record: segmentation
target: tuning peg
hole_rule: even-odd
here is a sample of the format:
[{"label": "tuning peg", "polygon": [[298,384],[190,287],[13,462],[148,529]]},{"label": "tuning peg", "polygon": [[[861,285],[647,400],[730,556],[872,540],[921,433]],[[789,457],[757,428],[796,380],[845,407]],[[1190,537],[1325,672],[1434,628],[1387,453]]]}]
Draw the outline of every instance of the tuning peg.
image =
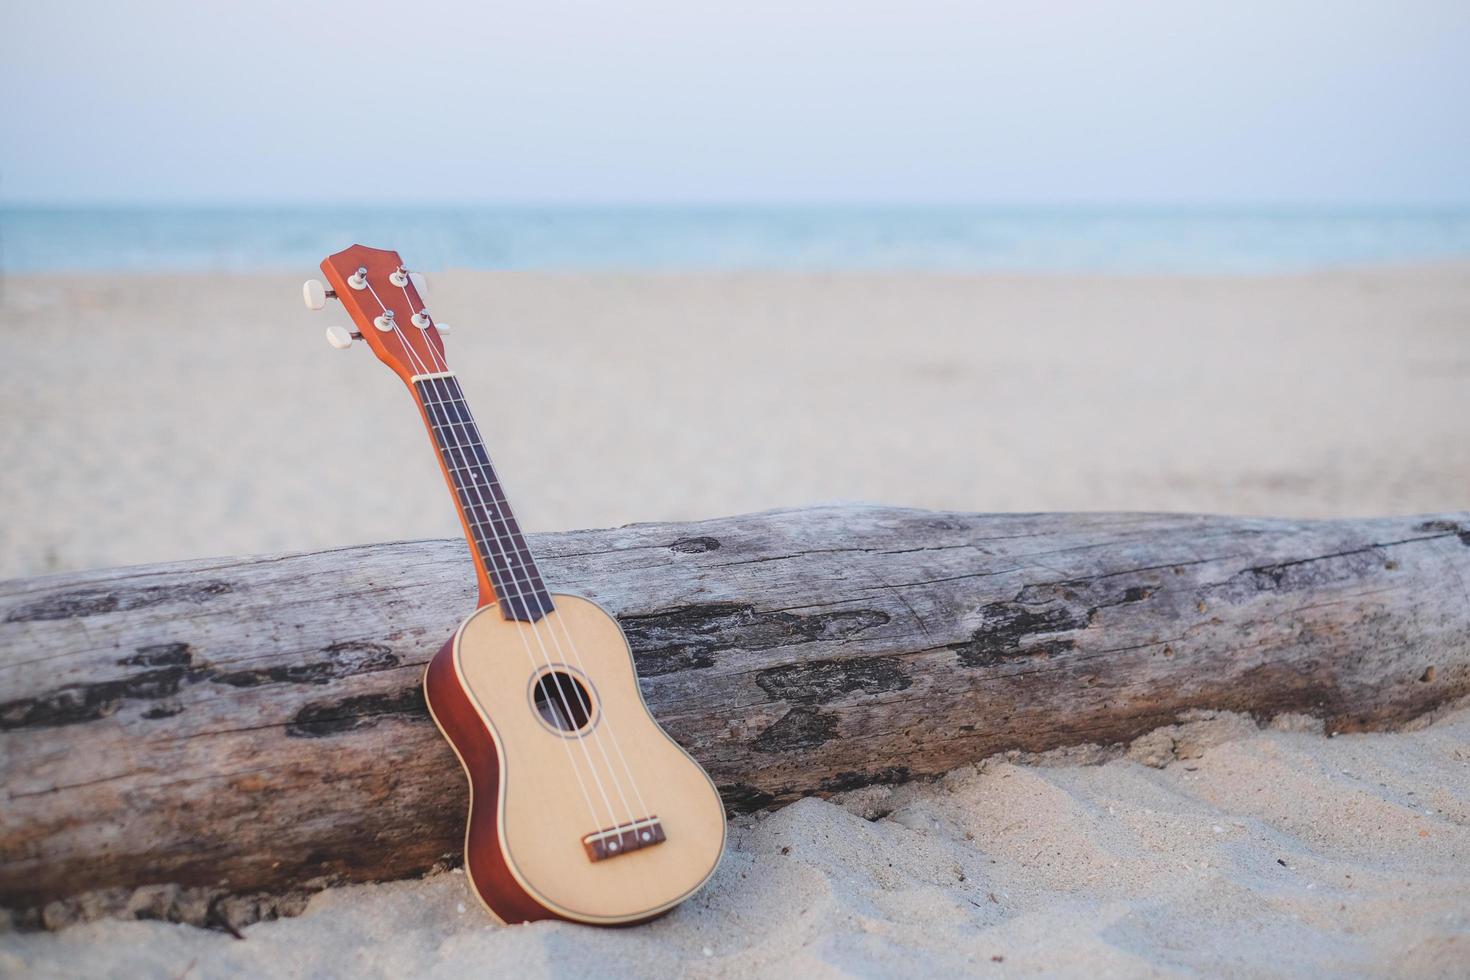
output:
[{"label": "tuning peg", "polygon": [[436,320],[433,325],[441,335],[448,335],[451,331],[451,327],[447,324]]},{"label": "tuning peg", "polygon": [[428,295],[428,290],[427,281],[424,275],[418,272],[408,272],[408,279],[412,283],[420,298],[427,301]]},{"label": "tuning peg", "polygon": [[342,327],[335,325],[327,328],[325,332],[328,343],[333,347],[340,350],[347,349],[353,343],[354,339],[361,339],[361,334],[355,331],[349,331]]},{"label": "tuning peg", "polygon": [[321,310],[325,305],[326,299],[336,297],[335,291],[327,289],[319,280],[311,279],[304,282],[302,290],[304,303],[309,310]]}]

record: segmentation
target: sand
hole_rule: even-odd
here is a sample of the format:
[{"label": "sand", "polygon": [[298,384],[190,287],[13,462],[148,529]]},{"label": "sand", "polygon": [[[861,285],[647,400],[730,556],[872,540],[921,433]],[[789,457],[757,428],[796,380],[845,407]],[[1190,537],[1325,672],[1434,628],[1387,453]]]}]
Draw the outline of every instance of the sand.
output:
[{"label": "sand", "polygon": [[0,936],[0,971],[48,977],[414,976],[455,977],[478,975],[626,977],[685,974],[717,977],[871,975],[1285,976],[1360,975],[1464,976],[1470,950],[1470,712],[1463,709],[1424,731],[1328,738],[1319,733],[1231,726],[1232,738],[1159,770],[1125,758],[1102,765],[1020,766],[999,759],[953,772],[938,784],[879,790],[835,803],[813,799],[732,826],[730,849],[704,892],[663,920],[634,930],[606,931],[556,923],[504,928],[487,924],[458,874],[322,893],[301,917],[249,926],[242,941],[181,925],[108,921],[75,926],[60,933]]},{"label": "sand", "polygon": [[[1246,279],[751,274],[664,276],[449,273],[436,278],[433,307],[456,328],[449,350],[526,525],[544,529],[702,516],[843,498],[972,510],[1163,509],[1325,516],[1467,509],[1470,490],[1470,267],[1453,266]],[[163,922],[94,922],[47,935],[0,933],[0,976],[599,975],[699,974],[1464,975],[1470,959],[1470,711],[1461,709],[1417,731],[1330,738],[1299,718],[1260,731],[1245,719],[1216,719],[1141,740],[1129,758],[993,759],[937,782],[801,803],[733,827],[730,851],[711,887],[658,924],[612,933],[557,924],[499,929],[479,915],[458,874],[323,893],[300,918],[251,925],[244,941]],[[36,277],[5,280],[0,305],[0,575],[456,533],[453,514],[411,405],[363,348],[338,355],[319,338],[334,316],[301,311],[293,276]],[[1157,738],[1191,746],[1186,759],[1155,769]]]},{"label": "sand", "polygon": [[[453,273],[434,277],[433,309],[456,328],[447,345],[523,524],[532,529],[603,527],[641,520],[689,519],[841,499],[967,510],[1164,510],[1322,516],[1428,512],[1467,506],[1470,483],[1470,266],[1258,279],[1115,279],[844,275],[595,276]],[[0,316],[0,577],[186,557],[302,549],[459,533],[421,423],[398,382],[362,346],[336,353],[322,339],[325,325],[346,322],[337,308],[311,314],[299,302],[299,277],[30,277],[5,281]]]}]

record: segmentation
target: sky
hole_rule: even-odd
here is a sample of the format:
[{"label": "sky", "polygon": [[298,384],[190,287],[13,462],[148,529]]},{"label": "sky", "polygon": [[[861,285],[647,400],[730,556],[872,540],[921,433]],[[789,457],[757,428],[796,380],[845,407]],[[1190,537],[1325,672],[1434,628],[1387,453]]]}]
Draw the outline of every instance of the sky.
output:
[{"label": "sky", "polygon": [[1470,4],[1460,0],[1205,2],[1002,3],[642,0],[483,2],[90,2],[4,0],[0,58],[0,202],[15,203],[930,203],[961,202],[1003,206],[1304,204],[1308,205],[1470,205]]}]

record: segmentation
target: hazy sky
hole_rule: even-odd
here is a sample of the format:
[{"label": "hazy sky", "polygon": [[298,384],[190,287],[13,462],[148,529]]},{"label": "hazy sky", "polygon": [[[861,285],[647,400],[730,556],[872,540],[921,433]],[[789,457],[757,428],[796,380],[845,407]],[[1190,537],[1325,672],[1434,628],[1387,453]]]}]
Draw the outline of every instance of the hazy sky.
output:
[{"label": "hazy sky", "polygon": [[0,79],[5,97],[0,148],[0,199],[8,201],[635,202],[820,201],[956,201],[1016,205],[1084,203],[1470,203],[1470,4],[1463,0],[1006,3],[615,0],[510,4],[355,0],[349,3],[3,0]]}]

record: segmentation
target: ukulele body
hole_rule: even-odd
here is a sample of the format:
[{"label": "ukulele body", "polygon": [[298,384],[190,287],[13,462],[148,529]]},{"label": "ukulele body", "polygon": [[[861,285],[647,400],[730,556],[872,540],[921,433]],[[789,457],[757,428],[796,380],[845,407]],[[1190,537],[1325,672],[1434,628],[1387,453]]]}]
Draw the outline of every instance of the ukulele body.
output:
[{"label": "ukulele body", "polygon": [[492,914],[505,923],[554,918],[600,925],[631,924],[657,917],[690,895],[712,875],[725,843],[725,815],[719,795],[704,770],[657,725],[643,701],[629,647],[616,620],[590,600],[556,594],[555,609],[533,624],[504,618],[495,604],[473,614],[432,660],[423,678],[426,696],[434,720],[459,757],[471,786],[464,867],[475,892]]}]

